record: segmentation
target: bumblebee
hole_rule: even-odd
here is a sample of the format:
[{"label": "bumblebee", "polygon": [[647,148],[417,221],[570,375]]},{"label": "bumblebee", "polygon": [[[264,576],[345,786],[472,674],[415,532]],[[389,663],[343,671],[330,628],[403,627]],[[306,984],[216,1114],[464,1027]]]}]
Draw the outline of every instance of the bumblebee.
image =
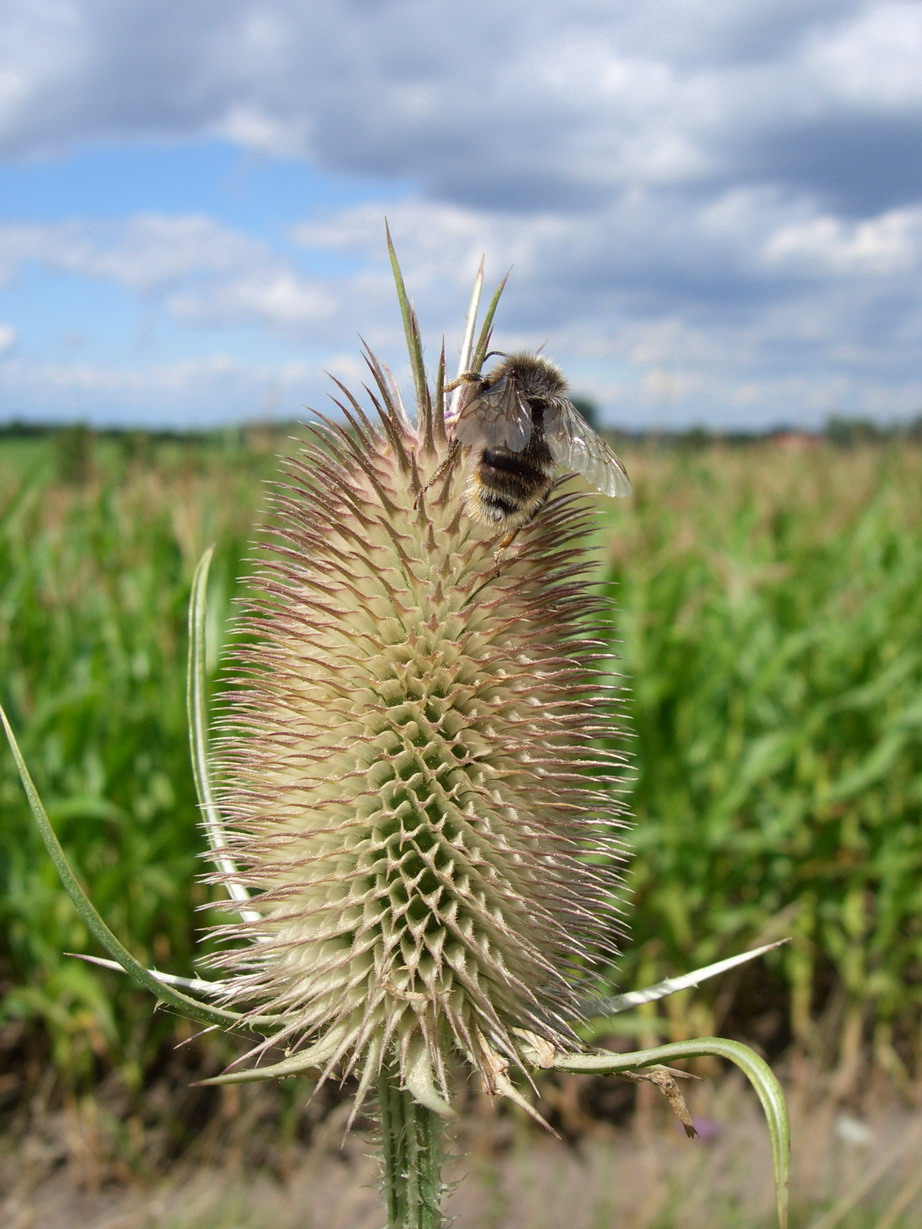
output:
[{"label": "bumblebee", "polygon": [[508,531],[500,549],[508,545],[519,529],[533,519],[551,493],[558,464],[580,472],[597,490],[610,496],[627,496],[633,491],[625,469],[618,457],[582,417],[566,395],[567,384],[557,365],[537,354],[523,352],[509,355],[487,375],[466,371],[451,387],[463,387],[459,408],[449,428],[454,430],[449,463],[461,447],[469,454],[469,470],[466,485],[466,508],[472,519]]}]

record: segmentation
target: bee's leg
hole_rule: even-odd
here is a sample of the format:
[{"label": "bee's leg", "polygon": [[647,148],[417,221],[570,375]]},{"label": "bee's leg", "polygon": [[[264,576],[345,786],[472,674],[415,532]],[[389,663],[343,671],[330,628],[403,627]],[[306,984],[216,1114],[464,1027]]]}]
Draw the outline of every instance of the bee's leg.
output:
[{"label": "bee's leg", "polygon": [[474,371],[467,371],[462,373],[454,380],[444,385],[444,392],[453,392],[458,388],[465,384],[471,385],[474,384],[482,386],[488,383],[486,379],[480,372]]},{"label": "bee's leg", "polygon": [[495,568],[495,576],[499,576],[501,564],[507,561],[504,557],[507,550],[513,542],[522,527],[520,524],[507,533],[499,544],[493,555]]},{"label": "bee's leg", "polygon": [[506,534],[500,543],[495,553],[498,556],[510,546],[520,531],[522,526],[518,525]]},{"label": "bee's leg", "polygon": [[539,504],[532,511],[525,521],[519,523],[505,535],[494,553],[494,560],[497,566],[497,573],[504,554],[511,545],[521,529],[534,520],[545,503],[550,493],[550,487]]},{"label": "bee's leg", "polygon": [[458,440],[452,440],[446,458],[422,488],[414,500],[414,510],[418,509],[422,496],[438,481],[447,475],[453,466],[462,447]]}]

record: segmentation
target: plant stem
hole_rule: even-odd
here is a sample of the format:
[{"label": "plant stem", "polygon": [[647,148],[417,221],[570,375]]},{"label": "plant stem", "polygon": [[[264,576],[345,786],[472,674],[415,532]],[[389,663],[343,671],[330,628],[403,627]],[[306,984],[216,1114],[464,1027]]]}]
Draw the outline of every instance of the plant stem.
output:
[{"label": "plant stem", "polygon": [[384,1177],[383,1182],[388,1218],[388,1229],[444,1229],[445,1223],[441,1213],[441,1200],[444,1189],[440,1173],[443,1156],[440,1145],[442,1125],[438,1115],[415,1101],[400,1083],[392,1068],[385,1066],[380,1079],[379,1092]]}]

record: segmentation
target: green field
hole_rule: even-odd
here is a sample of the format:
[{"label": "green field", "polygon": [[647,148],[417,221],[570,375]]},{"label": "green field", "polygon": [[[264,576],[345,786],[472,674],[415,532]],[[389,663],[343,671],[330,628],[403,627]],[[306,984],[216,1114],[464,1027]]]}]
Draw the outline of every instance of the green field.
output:
[{"label": "green field", "polygon": [[[796,452],[767,441],[687,452],[652,446],[624,451],[637,493],[631,501],[599,501],[600,575],[617,605],[634,756],[631,937],[615,975],[619,988],[634,988],[777,937],[793,938],[756,968],[665,1001],[629,1021],[642,1042],[719,1031],[749,1040],[774,1057],[793,1048],[834,1074],[843,1092],[860,1088],[870,1063],[898,1083],[911,1079],[922,1042],[922,596],[922,449],[904,444],[842,449],[824,443]],[[190,972],[207,891],[194,880],[201,851],[185,721],[186,609],[194,566],[207,543],[218,543],[211,588],[211,641],[216,655],[276,451],[295,445],[266,436],[228,437],[191,443],[63,437],[0,444],[0,694],[64,845],[109,924],[143,961],[174,972]],[[49,1077],[60,1092],[90,1087],[108,1073],[136,1091],[152,1081],[174,1042],[194,1032],[117,977],[63,955],[93,949],[35,834],[10,755],[0,750],[0,1044],[25,1075],[20,1095]],[[212,1069],[235,1052],[233,1042],[204,1038],[187,1060]]]}]

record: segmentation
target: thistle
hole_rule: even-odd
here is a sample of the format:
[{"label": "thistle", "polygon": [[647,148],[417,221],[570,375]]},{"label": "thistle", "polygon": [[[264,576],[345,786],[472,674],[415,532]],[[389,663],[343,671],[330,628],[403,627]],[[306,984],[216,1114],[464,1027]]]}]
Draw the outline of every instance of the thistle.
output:
[{"label": "thistle", "polygon": [[[618,691],[599,676],[611,642],[603,605],[593,590],[584,533],[592,509],[587,495],[560,492],[518,536],[514,548],[497,557],[497,533],[466,512],[463,464],[448,464],[441,363],[434,400],[421,374],[415,427],[388,372],[369,354],[371,417],[344,388],[336,404],[345,423],[328,422],[292,462],[273,499],[268,560],[254,576],[257,594],[238,624],[250,646],[233,653],[237,671],[218,739],[219,803],[232,869],[214,877],[242,884],[251,896],[245,917],[219,929],[228,949],[217,958],[227,1005],[273,1016],[280,1023],[253,1055],[282,1043],[291,1056],[284,1067],[357,1075],[359,1100],[388,1068],[420,1104],[449,1113],[449,1059],[459,1054],[475,1068],[487,1090],[521,1098],[506,1073],[534,1066],[536,1049],[572,1050],[580,1002],[595,966],[612,955],[617,913],[619,851],[618,755],[604,748]],[[412,354],[421,354],[414,317],[408,316]]]},{"label": "thistle", "polygon": [[[193,765],[215,869],[207,878],[225,886],[234,920],[219,927],[218,981],[148,971],[129,953],[96,912],[66,860],[2,708],[0,716],[36,821],[61,879],[87,926],[114,959],[97,963],[122,969],[168,1004],[211,1026],[250,1029],[264,1038],[214,1084],[302,1073],[357,1078],[356,1106],[376,1086],[381,1119],[385,1195],[390,1229],[438,1229],[442,1224],[438,1119],[451,1113],[450,1069],[459,1060],[476,1070],[488,1092],[504,1094],[538,1117],[514,1079],[539,1067],[650,1079],[662,1089],[690,1135],[695,1131],[671,1069],[660,1064],[698,1055],[719,1055],[739,1065],[760,1096],[772,1137],[779,1225],[785,1226],[789,1136],[783,1095],[767,1064],[741,1043],[708,1037],[621,1055],[590,1050],[612,1015],[676,992],[762,954],[771,944],[635,992],[593,1001],[593,980],[610,964],[618,931],[622,760],[610,745],[620,690],[603,676],[612,638],[606,610],[592,586],[592,558],[584,543],[592,499],[559,485],[532,520],[505,536],[469,512],[464,455],[449,439],[457,407],[445,404],[444,353],[430,391],[417,323],[390,248],[417,394],[414,426],[392,378],[370,353],[366,408],[340,384],[339,421],[325,421],[276,487],[252,600],[237,625],[248,647],[238,647],[213,763],[209,763],[204,712],[204,621],[207,554],[192,585],[189,707]],[[606,445],[585,435],[573,454],[596,476],[608,466],[612,494],[625,493]],[[473,345],[478,279],[461,366],[478,372],[486,354],[497,294]],[[288,1055],[277,1063],[263,1061],[279,1045]]]}]

